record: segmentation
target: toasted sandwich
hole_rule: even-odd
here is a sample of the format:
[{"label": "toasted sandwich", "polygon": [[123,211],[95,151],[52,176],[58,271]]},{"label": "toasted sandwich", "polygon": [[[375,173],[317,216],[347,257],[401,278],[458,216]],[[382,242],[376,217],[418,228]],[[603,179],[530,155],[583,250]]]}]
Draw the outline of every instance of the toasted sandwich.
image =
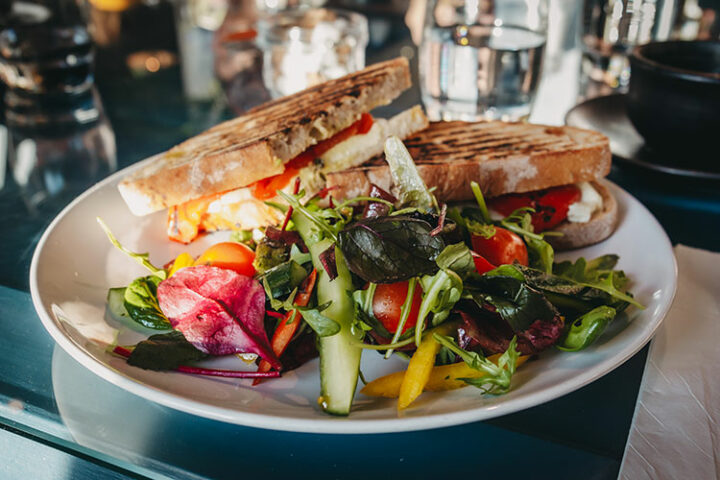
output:
[{"label": "toasted sandwich", "polygon": [[[522,206],[527,206],[537,210],[532,219],[537,230],[550,226],[564,235],[546,238],[558,249],[576,248],[602,241],[614,231],[618,215],[618,206],[603,178],[610,172],[611,156],[608,139],[600,133],[572,127],[557,127],[520,123],[488,122],[432,122],[428,128],[403,141],[415,161],[419,172],[428,187],[435,187],[434,193],[440,202],[458,202],[474,200],[469,181],[478,182],[491,207],[505,215]],[[341,199],[368,194],[372,184],[391,192],[392,182],[388,166],[382,157],[376,157],[363,165],[326,175],[327,186],[333,189],[334,196]]]},{"label": "toasted sandwich", "polygon": [[276,223],[282,218],[280,212],[266,203],[275,200],[277,190],[292,190],[295,178],[301,178],[305,192],[312,194],[324,186],[324,176],[359,165],[382,152],[385,138],[393,135],[405,138],[425,128],[428,122],[421,107],[414,107],[389,119],[373,119],[368,113],[376,107],[389,104],[411,85],[408,63],[403,57],[370,66],[352,74],[314,86],[301,92],[266,103],[237,118],[225,122],[158,155],[145,167],[135,171],[120,183],[119,190],[130,209],[135,215],[144,215],[168,208],[168,231],[170,238],[187,244],[204,231],[224,229],[250,229]]}]

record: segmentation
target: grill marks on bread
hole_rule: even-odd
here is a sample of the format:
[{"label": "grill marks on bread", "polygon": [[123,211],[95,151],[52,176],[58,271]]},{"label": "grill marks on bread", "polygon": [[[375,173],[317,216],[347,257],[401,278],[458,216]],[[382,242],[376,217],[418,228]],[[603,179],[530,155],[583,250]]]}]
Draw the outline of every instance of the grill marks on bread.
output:
[{"label": "grill marks on bread", "polygon": [[[433,122],[430,127],[406,140],[405,144],[416,163],[421,176],[429,187],[437,187],[435,194],[440,201],[464,201],[473,199],[469,181],[477,181],[487,196],[492,196],[537,190],[559,185],[601,178],[609,173],[611,158],[608,139],[599,133],[571,127],[554,127],[521,123],[487,122]],[[369,193],[370,183],[375,183],[384,188],[390,188],[389,169],[383,157],[379,156],[360,167],[328,175],[327,186],[336,188],[336,198],[350,198]]]},{"label": "grill marks on bread", "polygon": [[143,215],[205,196],[244,187],[264,178],[281,173],[285,163],[317,143],[348,127],[364,113],[378,106],[388,104],[411,85],[408,63],[405,58],[398,58],[373,65],[361,71],[317,85],[301,92],[266,103],[237,118],[224,122],[154,158],[141,168],[137,169],[120,183],[119,190],[132,212],[137,215]]}]

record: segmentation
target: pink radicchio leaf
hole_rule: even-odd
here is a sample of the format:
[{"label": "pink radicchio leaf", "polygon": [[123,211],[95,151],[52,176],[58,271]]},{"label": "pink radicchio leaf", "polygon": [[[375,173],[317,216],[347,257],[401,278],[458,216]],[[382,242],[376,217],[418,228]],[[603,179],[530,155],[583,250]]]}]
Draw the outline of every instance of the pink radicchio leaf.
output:
[{"label": "pink radicchio leaf", "polygon": [[195,266],[182,269],[166,280],[160,283],[157,290],[159,306],[174,328],[182,332],[186,339],[198,349],[210,355],[226,355],[238,353],[255,353],[267,361],[276,369],[281,369],[281,363],[271,348],[264,327],[265,305],[265,296],[264,289],[257,280],[237,273],[231,270],[208,266]]}]

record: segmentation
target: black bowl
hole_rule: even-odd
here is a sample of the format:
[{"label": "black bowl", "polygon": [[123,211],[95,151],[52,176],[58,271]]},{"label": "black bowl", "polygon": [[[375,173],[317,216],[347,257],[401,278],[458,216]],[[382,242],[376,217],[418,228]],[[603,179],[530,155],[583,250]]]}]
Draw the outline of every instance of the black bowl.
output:
[{"label": "black bowl", "polygon": [[627,103],[629,117],[649,146],[680,152],[704,151],[711,146],[717,147],[720,138],[720,41],[698,42],[677,42],[652,43],[636,47],[630,55],[631,75]]}]

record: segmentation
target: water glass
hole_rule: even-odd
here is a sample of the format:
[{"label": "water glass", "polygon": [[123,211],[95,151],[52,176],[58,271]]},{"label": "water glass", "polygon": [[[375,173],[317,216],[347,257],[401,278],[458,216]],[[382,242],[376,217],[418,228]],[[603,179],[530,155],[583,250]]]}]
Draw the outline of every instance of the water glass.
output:
[{"label": "water glass", "polygon": [[368,43],[368,23],[366,17],[358,13],[340,10],[320,8],[281,12],[261,19],[258,23],[258,42],[264,53],[263,68],[263,77],[266,87],[274,98],[291,94],[327,80],[335,79],[365,67],[365,50]]},{"label": "water glass", "polygon": [[612,93],[622,93],[628,90],[630,76],[629,52],[634,46],[654,41],[661,41],[670,39],[677,14],[678,1],[670,0],[585,0],[583,5],[582,38],[583,61],[582,66],[583,96],[590,97]]},{"label": "water glass", "polygon": [[457,120],[474,121],[484,119],[498,119],[508,121],[525,120],[530,114],[542,68],[547,29],[548,4],[546,0],[461,1],[449,0],[428,0],[422,40],[419,53],[420,83],[423,102],[430,120]]}]

